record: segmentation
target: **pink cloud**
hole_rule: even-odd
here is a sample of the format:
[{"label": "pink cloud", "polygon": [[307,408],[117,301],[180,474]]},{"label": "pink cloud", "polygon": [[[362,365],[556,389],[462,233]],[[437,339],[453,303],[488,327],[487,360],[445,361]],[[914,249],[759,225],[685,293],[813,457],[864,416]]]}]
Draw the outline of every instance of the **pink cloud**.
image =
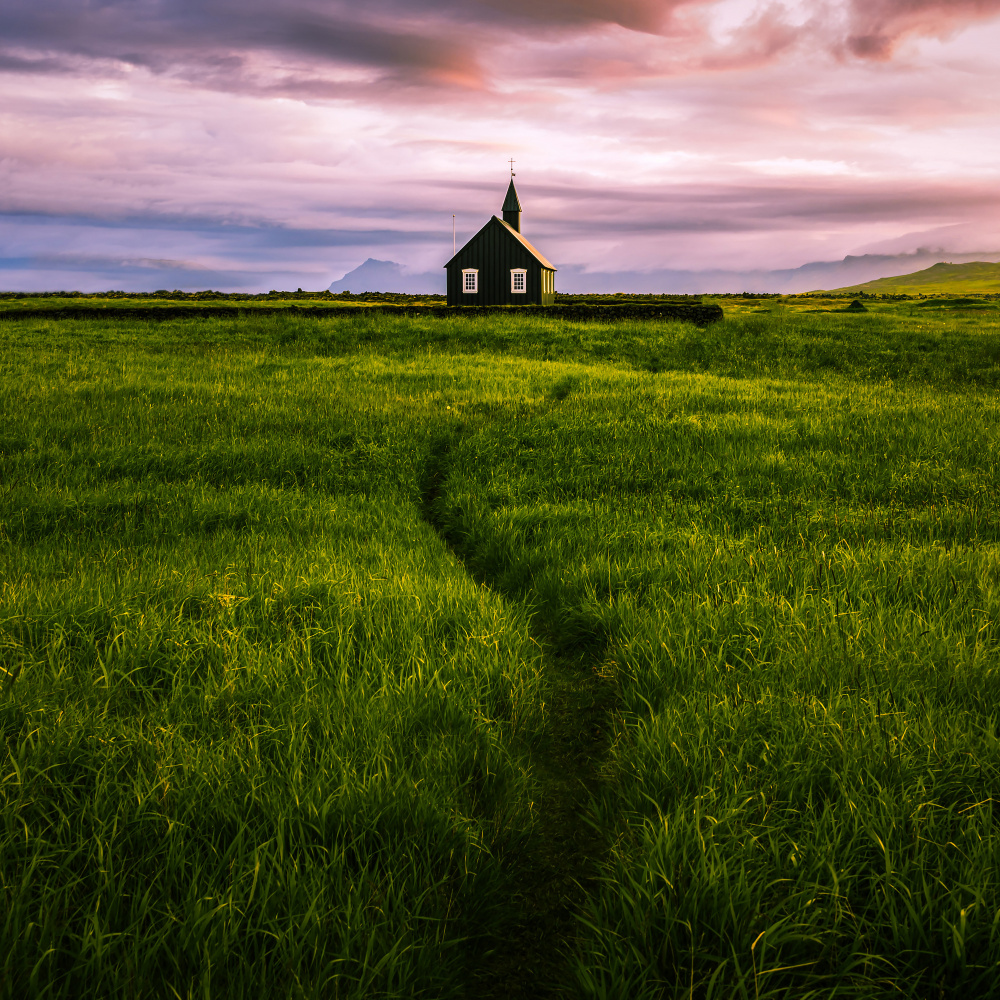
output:
[{"label": "pink cloud", "polygon": [[989,20],[1000,16],[1000,0],[851,0],[846,47],[855,56],[867,59],[887,59],[892,56],[895,46],[907,36],[916,35],[942,38],[973,23]]},{"label": "pink cloud", "polygon": [[[796,53],[824,51],[870,61],[889,60],[898,41],[909,36],[943,36],[971,23],[1000,16],[1000,0],[802,0],[794,10],[777,0],[749,13],[743,24],[721,41],[712,30],[713,19],[723,8],[717,0],[370,0],[363,5],[341,0],[202,0],[197,5],[171,0],[149,7],[122,0],[7,0],[0,11],[0,70],[79,73],[86,59],[148,67],[155,73],[170,73],[214,89],[314,95],[321,98],[394,91],[397,100],[417,99],[415,91],[478,90],[492,92],[523,72],[535,78],[585,78],[595,85],[626,86],[631,82],[709,71],[730,72],[794,59]],[[343,67],[364,67],[370,72],[364,79],[345,78]],[[282,67],[280,73],[260,73],[261,58]]]}]

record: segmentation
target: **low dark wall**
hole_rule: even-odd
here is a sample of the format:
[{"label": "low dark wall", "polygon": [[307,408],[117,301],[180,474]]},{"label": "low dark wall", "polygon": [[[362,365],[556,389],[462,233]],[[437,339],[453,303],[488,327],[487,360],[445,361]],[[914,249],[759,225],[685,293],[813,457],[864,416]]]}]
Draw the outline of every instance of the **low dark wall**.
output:
[{"label": "low dark wall", "polygon": [[[705,325],[723,319],[723,310],[718,304],[680,303],[644,303],[600,304],[593,305],[581,303],[535,307],[519,307],[534,314],[577,321],[604,321],[624,319],[660,320],[674,319]],[[461,307],[462,311],[466,311],[466,307]]]},{"label": "low dark wall", "polygon": [[461,307],[382,304],[360,307],[331,305],[258,307],[165,305],[142,308],[115,305],[91,307],[72,306],[41,309],[0,310],[0,319],[123,319],[147,321],[163,321],[179,318],[210,317],[242,317],[292,313],[298,316],[355,316],[371,313],[405,316],[442,317],[501,313],[579,321],[604,322],[623,319],[688,321],[703,326],[723,318],[723,310],[716,304],[684,303],[623,303],[611,305],[574,304],[539,306],[465,306]]}]

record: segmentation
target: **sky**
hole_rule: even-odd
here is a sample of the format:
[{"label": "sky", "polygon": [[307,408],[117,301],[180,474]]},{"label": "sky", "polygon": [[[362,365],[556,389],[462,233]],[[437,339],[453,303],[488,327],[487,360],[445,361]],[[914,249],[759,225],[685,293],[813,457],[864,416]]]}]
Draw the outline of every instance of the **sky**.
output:
[{"label": "sky", "polygon": [[777,269],[861,254],[1000,253],[1000,0],[317,0],[5,0],[0,8],[0,290],[319,289],[371,257],[434,274],[451,255],[453,214],[459,246],[500,210],[513,157],[525,235],[567,275]]}]

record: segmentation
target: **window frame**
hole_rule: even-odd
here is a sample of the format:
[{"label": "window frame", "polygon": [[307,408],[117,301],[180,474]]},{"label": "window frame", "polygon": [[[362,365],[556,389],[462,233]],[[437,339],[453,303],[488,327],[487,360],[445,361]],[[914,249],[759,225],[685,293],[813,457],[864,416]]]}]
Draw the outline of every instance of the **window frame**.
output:
[{"label": "window frame", "polygon": [[[462,270],[462,294],[478,294],[478,268],[466,268]],[[468,276],[472,275],[472,287],[468,288]]]},{"label": "window frame", "polygon": [[[510,268],[511,284],[511,294],[527,294],[527,268]],[[516,277],[521,275],[523,279],[521,288],[516,287]]]}]

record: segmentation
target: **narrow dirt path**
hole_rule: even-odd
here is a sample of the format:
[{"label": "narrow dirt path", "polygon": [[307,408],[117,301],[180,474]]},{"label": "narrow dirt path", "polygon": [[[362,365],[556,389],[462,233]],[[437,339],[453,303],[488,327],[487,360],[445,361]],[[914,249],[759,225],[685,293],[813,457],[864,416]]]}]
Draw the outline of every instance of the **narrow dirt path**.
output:
[{"label": "narrow dirt path", "polygon": [[[600,764],[607,750],[613,695],[611,685],[600,676],[599,668],[604,658],[604,646],[557,652],[556,637],[546,632],[545,622],[532,622],[532,637],[542,652],[542,669],[546,690],[547,726],[530,747],[529,764],[539,784],[539,795],[533,806],[536,826],[527,851],[519,860],[514,887],[509,902],[516,919],[502,940],[485,940],[470,963],[469,1000],[541,1000],[578,995],[568,957],[578,925],[577,919],[608,847],[603,836],[588,819],[589,803],[601,790]],[[452,439],[442,439],[432,448],[422,492],[422,514],[456,558],[466,566],[461,549],[438,516],[437,503],[444,490]],[[506,600],[522,603],[521,596],[502,593],[487,576],[471,573],[476,582],[497,591]]]},{"label": "narrow dirt path", "polygon": [[578,925],[577,917],[598,871],[598,862],[606,852],[605,839],[587,819],[590,797],[599,793],[598,764],[605,750],[606,697],[589,657],[583,655],[576,660],[546,655],[542,664],[548,686],[548,727],[529,760],[539,784],[539,795],[533,809],[537,824],[530,852],[521,859],[510,904],[518,916],[515,927],[505,939],[488,943],[489,954],[482,956],[472,976],[470,998],[540,998],[576,996],[575,981],[567,959]]}]

